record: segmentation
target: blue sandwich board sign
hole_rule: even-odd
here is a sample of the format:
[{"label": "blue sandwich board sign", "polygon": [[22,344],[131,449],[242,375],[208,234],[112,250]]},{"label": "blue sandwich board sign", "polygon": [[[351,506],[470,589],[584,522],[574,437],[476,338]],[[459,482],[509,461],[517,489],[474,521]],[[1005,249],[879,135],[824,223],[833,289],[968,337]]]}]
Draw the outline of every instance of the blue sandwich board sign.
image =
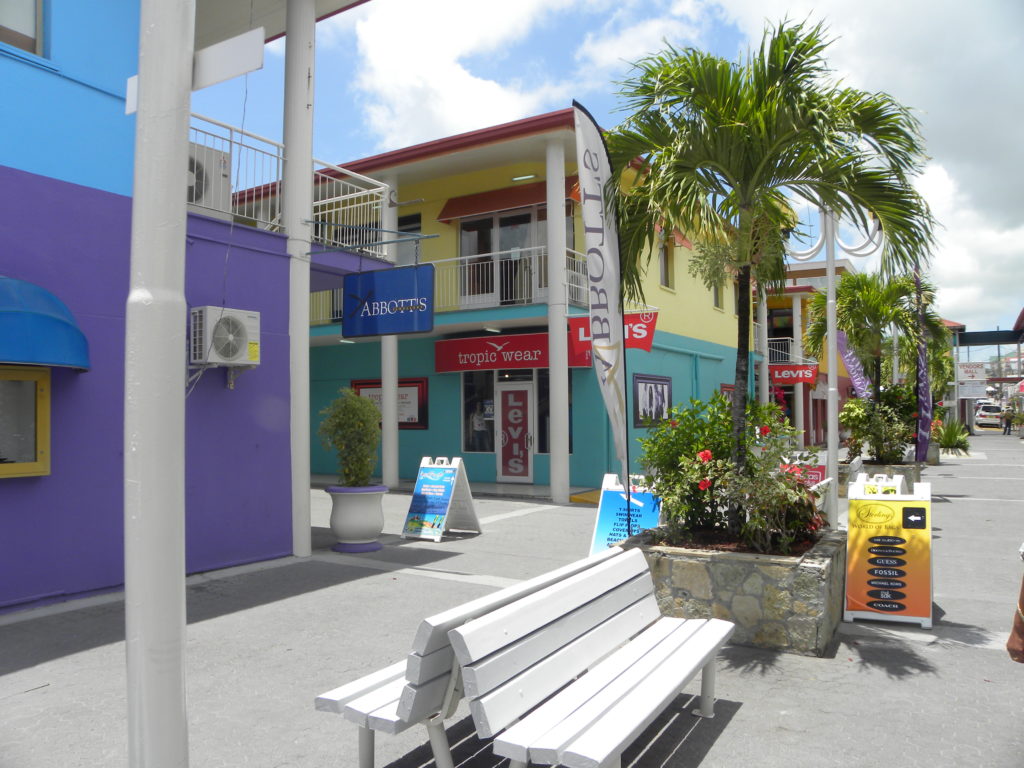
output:
[{"label": "blue sandwich board sign", "polygon": [[590,553],[596,554],[643,530],[659,526],[660,499],[638,485],[631,484],[628,497],[617,475],[607,473],[603,479],[597,518]]},{"label": "blue sandwich board sign", "polygon": [[434,297],[434,267],[431,263],[422,265],[348,274],[343,281],[342,334],[345,338],[427,332],[433,331]]},{"label": "blue sandwich board sign", "polygon": [[403,538],[432,539],[439,542],[446,531],[455,530],[479,533],[480,527],[466,472],[460,457],[455,457],[450,461],[444,457],[430,458],[425,456],[421,461],[409,509],[402,533]]}]

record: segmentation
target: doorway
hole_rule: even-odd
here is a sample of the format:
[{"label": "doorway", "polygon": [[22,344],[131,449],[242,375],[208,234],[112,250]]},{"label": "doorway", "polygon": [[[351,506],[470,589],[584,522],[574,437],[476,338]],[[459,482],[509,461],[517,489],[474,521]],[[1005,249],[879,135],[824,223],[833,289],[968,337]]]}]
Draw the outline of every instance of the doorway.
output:
[{"label": "doorway", "polygon": [[496,438],[497,482],[533,483],[533,466],[535,423],[535,386],[533,382],[510,382],[495,384],[496,414]]}]

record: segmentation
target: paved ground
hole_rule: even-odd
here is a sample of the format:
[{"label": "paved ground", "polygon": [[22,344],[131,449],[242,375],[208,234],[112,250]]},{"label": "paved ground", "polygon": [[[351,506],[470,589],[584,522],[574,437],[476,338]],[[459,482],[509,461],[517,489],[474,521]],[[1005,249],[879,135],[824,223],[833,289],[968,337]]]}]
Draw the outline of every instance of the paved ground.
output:
[{"label": "paved ground", "polygon": [[[862,622],[841,625],[835,656],[819,660],[730,646],[724,652],[718,678],[718,717],[706,722],[681,712],[690,692],[628,752],[623,766],[965,766],[1024,767],[1024,666],[1010,662],[1003,648],[1024,566],[1015,554],[1024,534],[1024,442],[992,432],[972,438],[973,456],[926,469],[934,500],[935,628],[930,631],[903,625]],[[206,768],[245,766],[355,767],[356,730],[341,718],[312,709],[315,694],[404,657],[419,618],[586,555],[595,512],[592,507],[561,507],[528,501],[479,500],[484,534],[442,542],[406,542],[397,537],[409,498],[399,495],[388,501],[386,547],[376,554],[343,556],[329,551],[330,536],[325,527],[314,528],[315,557],[301,562],[292,559],[193,578],[189,583],[188,677],[191,765]],[[0,618],[0,768],[102,767],[126,765],[123,603],[115,596]],[[431,765],[420,728],[397,737],[378,739],[379,764],[402,768]],[[497,765],[460,711],[449,730],[463,768]],[[314,522],[326,526],[327,496],[315,490]]]}]

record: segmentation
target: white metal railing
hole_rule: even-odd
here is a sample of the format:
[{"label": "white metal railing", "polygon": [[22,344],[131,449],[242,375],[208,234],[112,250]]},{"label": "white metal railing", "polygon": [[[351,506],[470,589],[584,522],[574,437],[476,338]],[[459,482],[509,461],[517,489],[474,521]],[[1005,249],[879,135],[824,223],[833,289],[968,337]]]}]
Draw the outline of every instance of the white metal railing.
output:
[{"label": "white metal railing", "polygon": [[[190,127],[190,185],[186,201],[207,213],[277,232],[281,226],[281,185],[284,144],[206,117],[193,114]],[[313,159],[313,209],[310,214],[313,242],[325,248],[350,250],[385,259],[385,241],[395,237],[381,230],[381,213],[388,197],[388,187],[380,182],[337,166]]]},{"label": "white metal railing", "polygon": [[768,359],[769,363],[815,363],[816,359],[808,357],[798,357],[794,355],[794,348],[793,339],[789,337],[774,337],[768,339]]}]

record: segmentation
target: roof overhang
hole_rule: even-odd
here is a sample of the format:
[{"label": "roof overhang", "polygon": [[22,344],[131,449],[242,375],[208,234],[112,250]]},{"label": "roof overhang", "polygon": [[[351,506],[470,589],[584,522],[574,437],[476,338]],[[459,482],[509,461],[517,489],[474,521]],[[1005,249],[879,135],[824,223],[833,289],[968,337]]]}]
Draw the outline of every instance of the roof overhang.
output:
[{"label": "roof overhang", "polygon": [[[260,27],[264,27],[267,41],[280,37],[286,33],[286,0],[196,0],[195,45],[196,51]],[[314,0],[316,19],[320,21],[355,6],[363,4],[369,0]]]},{"label": "roof overhang", "polygon": [[90,368],[88,342],[67,306],[51,292],[31,282],[0,276],[0,363],[64,367],[85,370]]}]

